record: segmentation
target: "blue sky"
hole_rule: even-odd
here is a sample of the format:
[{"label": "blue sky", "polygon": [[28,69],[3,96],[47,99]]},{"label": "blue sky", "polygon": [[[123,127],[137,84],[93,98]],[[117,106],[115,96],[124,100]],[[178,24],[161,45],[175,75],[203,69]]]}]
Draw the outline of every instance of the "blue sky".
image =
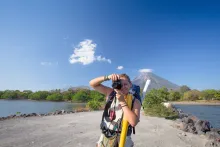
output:
[{"label": "blue sky", "polygon": [[[11,89],[17,89],[46,90],[71,86],[89,85],[89,81],[95,77],[113,73],[126,73],[130,75],[131,79],[138,75],[140,69],[152,69],[154,73],[178,85],[187,85],[194,89],[200,90],[209,88],[220,89],[220,13],[220,2],[214,1],[178,1],[174,0],[170,1],[149,0],[145,1],[112,1],[106,2],[99,0],[88,1],[83,0],[65,1],[50,0],[44,1],[34,0],[30,1],[26,0],[16,1],[0,1],[0,8],[0,90]],[[120,66],[124,67],[121,69],[116,69]]]}]

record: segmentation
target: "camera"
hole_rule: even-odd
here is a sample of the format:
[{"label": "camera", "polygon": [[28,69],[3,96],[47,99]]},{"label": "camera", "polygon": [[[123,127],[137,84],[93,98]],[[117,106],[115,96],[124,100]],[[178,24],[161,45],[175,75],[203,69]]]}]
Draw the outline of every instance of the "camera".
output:
[{"label": "camera", "polygon": [[115,90],[116,89],[120,90],[122,87],[121,80],[116,80],[118,81],[114,81],[112,84],[112,86]]}]

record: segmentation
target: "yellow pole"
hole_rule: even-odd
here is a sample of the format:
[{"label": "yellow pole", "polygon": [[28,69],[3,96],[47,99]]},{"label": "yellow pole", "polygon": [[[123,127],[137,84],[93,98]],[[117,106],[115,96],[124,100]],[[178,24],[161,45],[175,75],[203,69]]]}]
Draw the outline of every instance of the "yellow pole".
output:
[{"label": "yellow pole", "polygon": [[[129,124],[125,117],[123,117],[122,124],[122,128],[121,132],[120,139],[119,147],[124,147],[125,145],[126,138],[128,129],[128,126]],[[131,109],[132,101],[132,95],[131,94],[127,94],[129,95],[125,96],[125,99],[129,108]]]}]

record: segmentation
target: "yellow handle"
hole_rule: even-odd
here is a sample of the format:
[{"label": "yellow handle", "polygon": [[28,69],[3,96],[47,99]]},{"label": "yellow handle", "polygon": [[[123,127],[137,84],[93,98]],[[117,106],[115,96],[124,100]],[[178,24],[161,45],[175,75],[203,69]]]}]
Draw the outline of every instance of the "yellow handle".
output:
[{"label": "yellow handle", "polygon": [[[119,147],[124,147],[125,145],[126,138],[127,134],[128,128],[129,123],[128,122],[123,115],[122,126],[122,130],[121,131],[120,140]],[[125,97],[125,99],[129,108],[130,109],[131,109],[132,101],[132,96],[133,95],[129,94]]]}]

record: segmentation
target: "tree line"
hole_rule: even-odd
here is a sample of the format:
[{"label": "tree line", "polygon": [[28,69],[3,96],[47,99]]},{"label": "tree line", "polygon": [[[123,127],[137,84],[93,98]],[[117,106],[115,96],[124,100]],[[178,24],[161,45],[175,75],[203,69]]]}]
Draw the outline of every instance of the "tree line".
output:
[{"label": "tree line", "polygon": [[210,89],[203,90],[201,91],[194,89],[190,89],[188,86],[184,85],[183,86],[182,85],[178,91],[173,91],[171,90],[166,92],[169,92],[168,100],[173,101],[179,101],[177,100],[187,101],[204,100],[220,100],[220,90]]},{"label": "tree line", "polygon": [[[28,90],[21,91],[17,90],[10,90],[0,91],[0,99],[24,99],[39,100],[58,101],[62,101],[83,102],[87,102],[92,100],[96,100],[100,102],[102,102],[105,100],[104,95],[96,91],[87,89],[74,89],[69,88],[68,90],[64,91],[62,91],[59,89],[48,91],[37,91],[35,92]],[[181,86],[179,90],[173,91],[175,90],[169,90],[166,88],[162,88],[158,90],[154,89],[147,93],[147,96],[151,92],[152,92],[156,93],[161,92],[161,93],[160,97],[164,98],[167,101],[177,101],[204,100],[220,100],[220,90],[210,89],[203,90],[201,91],[193,89],[190,89],[188,86],[185,85]]]},{"label": "tree line", "polygon": [[39,100],[58,101],[62,101],[81,102],[87,102],[91,100],[104,101],[104,95],[99,93],[99,92],[93,90],[83,89],[76,89],[74,90],[70,88],[71,89],[65,90],[67,91],[62,91],[59,89],[48,91],[37,91],[35,92],[28,90],[21,91],[17,90],[10,90],[0,91],[0,99],[24,99]]}]

